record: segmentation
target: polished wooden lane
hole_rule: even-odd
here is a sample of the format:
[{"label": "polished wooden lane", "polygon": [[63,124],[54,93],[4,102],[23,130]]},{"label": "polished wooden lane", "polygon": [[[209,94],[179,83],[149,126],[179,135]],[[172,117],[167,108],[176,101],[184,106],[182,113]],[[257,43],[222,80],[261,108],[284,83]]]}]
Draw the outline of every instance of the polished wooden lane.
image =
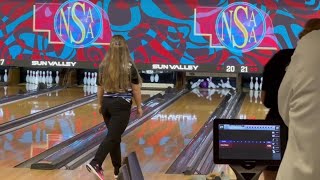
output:
[{"label": "polished wooden lane", "polygon": [[[49,171],[37,170],[33,170],[22,168],[3,168],[1,169],[0,170],[0,179],[7,180],[44,180],[42,179],[51,180],[95,180],[96,178],[94,175],[85,171],[79,170],[57,170]],[[197,176],[172,175],[160,174],[148,173],[144,173],[144,179],[147,180],[197,180],[196,178]],[[106,177],[105,175],[106,180],[114,180],[111,170],[107,171],[105,171]]]},{"label": "polished wooden lane", "polygon": [[58,143],[70,138],[102,122],[101,114],[98,114],[98,106],[96,102],[94,102],[63,113],[56,116],[51,117],[46,120],[9,133],[2,136],[0,136],[0,149],[2,150],[0,153],[0,167],[13,167],[18,164],[42,152]]},{"label": "polished wooden lane", "polygon": [[[121,145],[122,149],[122,155],[124,156],[133,151],[137,153],[142,169],[144,173],[164,173],[169,167],[183,149],[190,141],[208,119],[208,118],[221,101],[222,99],[219,94],[212,95],[212,99],[210,101],[206,90],[201,93],[202,97],[191,92],[182,97],[170,106],[158,114],[124,137]],[[109,155],[102,167],[107,170],[113,169],[111,163]],[[86,170],[84,166],[80,166],[78,169]]]},{"label": "polished wooden lane", "polygon": [[260,92],[262,91],[252,91],[248,93],[247,93],[243,103],[240,110],[239,114],[237,116],[238,119],[265,119],[267,112],[268,114],[269,109],[264,106],[262,102],[263,94]]},{"label": "polished wooden lane", "polygon": [[[247,93],[238,115],[237,116],[238,119],[265,119],[267,113],[268,113],[269,109],[264,106],[262,102],[262,101],[264,94],[259,91],[252,91]],[[219,173],[224,172],[230,179],[231,180],[236,180],[236,177],[232,169],[227,165],[216,165],[215,169],[214,170],[215,173]],[[271,180],[275,179],[276,174],[273,172],[274,173],[267,172],[269,173],[264,173],[260,176],[259,180]]]},{"label": "polished wooden lane", "polygon": [[20,92],[18,91],[26,92],[26,87],[23,85],[24,86],[20,85],[22,86],[17,85],[19,86],[1,86],[0,89],[0,99],[4,97],[9,96],[17,95]]},{"label": "polished wooden lane", "polygon": [[68,88],[66,89],[54,91],[53,93],[44,94],[39,96],[34,96],[34,97],[15,102],[3,105],[0,105],[0,118],[0,124],[31,114],[62,104],[71,101],[78,99],[82,97],[83,97],[83,89],[81,88]]},{"label": "polished wooden lane", "polygon": [[[53,146],[82,132],[104,121],[101,116],[98,112],[98,105],[96,100],[95,102],[91,103],[85,105],[52,117],[46,120],[29,126],[4,135],[0,137],[0,167],[13,167],[18,164],[30,158],[31,158]],[[143,101],[150,96],[143,96]]]},{"label": "polished wooden lane", "polygon": [[[34,170],[23,168],[0,168],[0,179],[9,180],[44,180],[42,179],[51,180],[93,180],[97,178],[92,174],[82,170],[49,170],[51,171],[45,170]],[[190,176],[180,175],[152,173],[144,173],[144,179],[147,180],[206,180],[205,176],[195,175]],[[112,170],[106,170],[104,172],[106,180],[110,180],[114,179]],[[262,175],[259,180],[269,180],[263,177]],[[228,179],[229,180],[236,180],[235,176]]]}]

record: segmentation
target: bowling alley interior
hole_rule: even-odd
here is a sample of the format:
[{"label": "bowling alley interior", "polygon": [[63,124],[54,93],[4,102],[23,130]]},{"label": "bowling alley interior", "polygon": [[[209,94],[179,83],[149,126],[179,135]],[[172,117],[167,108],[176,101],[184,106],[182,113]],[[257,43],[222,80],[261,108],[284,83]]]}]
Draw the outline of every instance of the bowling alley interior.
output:
[{"label": "bowling alley interior", "polygon": [[[250,0],[243,1],[157,0],[70,0],[66,1],[18,0],[0,0],[0,179],[5,180],[71,179],[91,180],[98,179],[96,175],[87,170],[86,166],[92,159],[109,131],[99,110],[98,90],[101,86],[99,82],[99,68],[103,61],[113,61],[105,56],[112,49],[114,36],[119,35],[124,38],[129,55],[143,82],[140,83],[143,115],[138,117],[136,103],[133,99],[129,122],[121,137],[121,166],[118,177],[114,177],[112,161],[109,154],[102,165],[103,175],[100,179],[141,180],[276,180],[278,168],[284,155],[283,145],[287,135],[284,131],[284,124],[265,120],[270,109],[265,105],[266,83],[273,81],[265,76],[265,67],[278,51],[295,48],[299,39],[299,35],[308,19],[319,17],[319,1],[299,1],[293,2],[285,0],[256,1]],[[267,167],[277,167],[272,171]]]}]

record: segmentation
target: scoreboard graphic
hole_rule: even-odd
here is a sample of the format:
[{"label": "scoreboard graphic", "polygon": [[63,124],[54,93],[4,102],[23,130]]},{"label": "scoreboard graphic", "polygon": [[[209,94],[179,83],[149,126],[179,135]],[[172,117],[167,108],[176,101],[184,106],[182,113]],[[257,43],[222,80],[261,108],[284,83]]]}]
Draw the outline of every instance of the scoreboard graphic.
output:
[{"label": "scoreboard graphic", "polygon": [[8,1],[0,0],[0,66],[49,67],[58,67],[96,69],[108,50],[112,36],[118,34],[124,36],[127,41],[131,55],[139,68],[145,70],[160,70],[251,73],[260,73],[267,62],[279,49],[294,48],[298,40],[298,35],[302,30],[307,19],[320,17],[320,1],[280,0],[248,0],[244,1],[230,0],[205,1],[197,0],[135,0],[71,0],[67,1],[59,0],[12,0]]}]

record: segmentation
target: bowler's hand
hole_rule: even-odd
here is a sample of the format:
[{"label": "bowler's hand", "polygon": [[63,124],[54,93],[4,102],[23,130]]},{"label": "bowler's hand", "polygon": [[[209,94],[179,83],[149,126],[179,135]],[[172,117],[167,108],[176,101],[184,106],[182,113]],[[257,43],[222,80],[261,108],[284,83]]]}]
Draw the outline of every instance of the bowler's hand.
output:
[{"label": "bowler's hand", "polygon": [[138,107],[137,109],[137,113],[139,117],[142,117],[143,113],[143,111],[141,107]]}]

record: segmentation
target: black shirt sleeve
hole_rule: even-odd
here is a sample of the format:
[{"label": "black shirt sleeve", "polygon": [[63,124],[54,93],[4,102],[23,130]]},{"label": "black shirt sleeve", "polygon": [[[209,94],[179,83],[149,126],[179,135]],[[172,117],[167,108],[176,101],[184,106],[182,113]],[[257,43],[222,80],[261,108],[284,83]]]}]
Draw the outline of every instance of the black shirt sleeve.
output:
[{"label": "black shirt sleeve", "polygon": [[264,83],[262,88],[265,92],[265,97],[263,102],[266,107],[269,108],[273,108],[278,109],[278,105],[277,101],[278,97],[278,90],[285,74],[285,70],[286,68],[289,64],[291,60],[291,56],[293,55],[294,51],[294,49],[284,49],[286,50],[281,50],[274,55],[269,61],[266,65],[264,69],[263,76]]},{"label": "black shirt sleeve", "polygon": [[139,84],[139,77],[137,69],[133,66],[131,66],[131,83],[134,84]]}]

